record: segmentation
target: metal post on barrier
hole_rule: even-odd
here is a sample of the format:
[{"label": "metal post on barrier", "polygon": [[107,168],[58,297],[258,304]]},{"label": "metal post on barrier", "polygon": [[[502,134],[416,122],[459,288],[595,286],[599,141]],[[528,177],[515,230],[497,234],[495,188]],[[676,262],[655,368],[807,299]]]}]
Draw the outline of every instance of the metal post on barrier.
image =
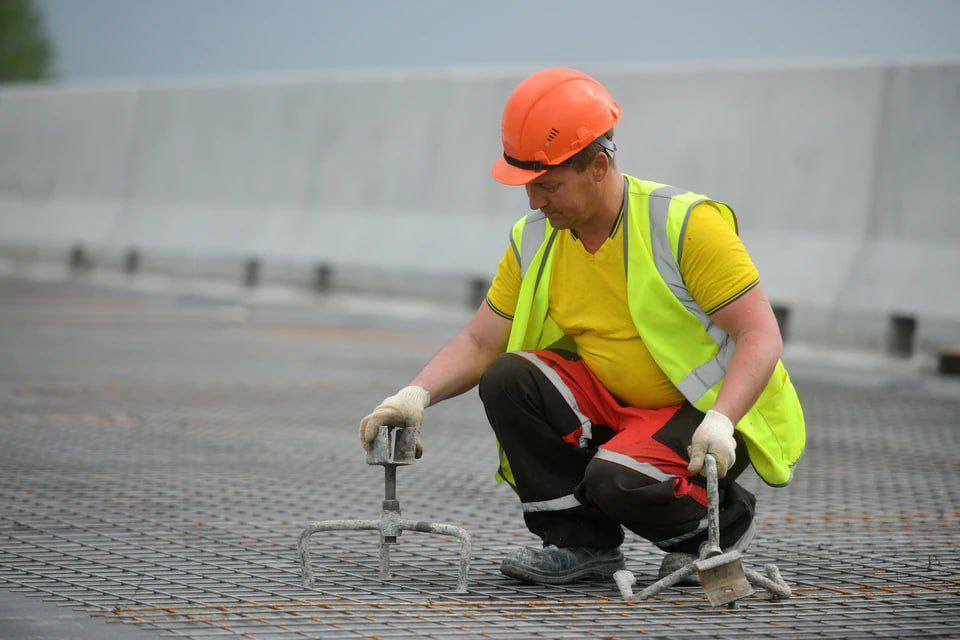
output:
[{"label": "metal post on barrier", "polygon": [[890,316],[887,337],[887,349],[888,353],[894,356],[905,358],[911,357],[914,352],[914,342],[917,326],[917,319],[913,316],[902,314],[895,314]]},{"label": "metal post on barrier", "polygon": [[330,290],[332,283],[332,268],[326,263],[317,265],[314,271],[314,288],[319,292],[326,292]]},{"label": "metal post on barrier", "polygon": [[773,304],[772,308],[775,318],[778,324],[781,336],[783,342],[786,343],[788,339],[788,333],[790,314],[790,308],[784,305]]},{"label": "metal post on barrier", "polygon": [[141,263],[141,253],[135,248],[131,248],[126,252],[124,259],[124,272],[131,275],[136,273],[139,271]]},{"label": "metal post on barrier", "polygon": [[91,269],[93,265],[92,259],[83,245],[78,243],[71,247],[69,258],[69,266],[72,271],[83,271]]},{"label": "metal post on barrier", "polygon": [[245,286],[251,288],[259,285],[261,273],[261,264],[258,258],[252,258],[247,260],[244,266],[244,276],[243,281]]},{"label": "metal post on barrier", "polygon": [[960,376],[960,347],[953,347],[955,348],[941,350],[938,355],[938,372],[943,375]]},{"label": "metal post on barrier", "polygon": [[468,302],[472,308],[479,307],[484,301],[491,282],[484,278],[474,278],[470,280],[469,287],[469,298]]}]

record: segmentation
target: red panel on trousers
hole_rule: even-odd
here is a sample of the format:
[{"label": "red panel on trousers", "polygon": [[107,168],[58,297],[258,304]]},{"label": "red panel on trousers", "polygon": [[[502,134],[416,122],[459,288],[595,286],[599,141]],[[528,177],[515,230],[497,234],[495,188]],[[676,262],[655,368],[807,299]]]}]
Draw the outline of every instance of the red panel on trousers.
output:
[{"label": "red panel on trousers", "polygon": [[[706,492],[704,487],[690,482],[696,475],[687,470],[688,460],[652,437],[677,414],[682,404],[655,409],[644,409],[621,406],[580,358],[571,354],[571,359],[560,353],[546,350],[530,351],[554,370],[572,393],[577,403],[579,411],[593,423],[608,426],[617,434],[604,444],[601,449],[624,455],[640,463],[651,465],[664,474],[674,476],[674,494],[687,495],[701,504],[706,505]],[[572,446],[578,446],[582,428],[578,428],[563,438]]]}]

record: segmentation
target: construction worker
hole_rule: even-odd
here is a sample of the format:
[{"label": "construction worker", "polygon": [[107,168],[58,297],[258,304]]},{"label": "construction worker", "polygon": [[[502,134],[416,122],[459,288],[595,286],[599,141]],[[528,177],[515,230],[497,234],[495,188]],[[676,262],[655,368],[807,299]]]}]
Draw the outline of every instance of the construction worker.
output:
[{"label": "construction worker", "polygon": [[468,324],[404,387],[361,421],[359,438],[366,449],[382,424],[420,428],[425,407],[479,386],[480,397],[500,447],[499,480],[509,482],[519,495],[526,527],[544,541],[542,548],[517,548],[502,561],[501,572],[520,580],[552,584],[608,575],[623,567],[623,526],[667,552],[659,569],[662,576],[690,561],[707,535],[704,454],[714,455],[721,479],[721,547],[744,550],[754,535],[755,497],[734,481],[748,464],[771,486],[787,485],[805,444],[804,420],[797,395],[780,360],[782,342],[778,325],[728,206],[703,195],[619,173],[615,160],[614,129],[622,110],[598,81],[573,69],[554,68],[535,73],[519,84],[507,101],[502,120],[503,155],[494,164],[491,175],[502,184],[524,186],[532,213],[516,222],[487,297]]}]

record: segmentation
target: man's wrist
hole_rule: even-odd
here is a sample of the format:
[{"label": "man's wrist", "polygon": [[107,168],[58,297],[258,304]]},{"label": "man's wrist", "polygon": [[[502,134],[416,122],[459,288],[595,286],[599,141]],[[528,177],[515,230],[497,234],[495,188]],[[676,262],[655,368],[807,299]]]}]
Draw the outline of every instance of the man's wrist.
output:
[{"label": "man's wrist", "polygon": [[728,430],[730,435],[732,435],[735,429],[735,427],[731,419],[721,412],[714,409],[710,409],[705,416],[705,419],[709,419],[715,423],[724,427]]},{"label": "man's wrist", "polygon": [[734,406],[728,406],[728,404],[723,402],[723,399],[718,399],[714,406],[710,411],[713,411],[719,414],[728,420],[734,425],[736,425],[744,414],[738,414]]},{"label": "man's wrist", "polygon": [[400,397],[406,398],[419,403],[421,407],[426,408],[430,402],[430,393],[425,388],[414,385],[410,385],[400,390],[396,395]]}]

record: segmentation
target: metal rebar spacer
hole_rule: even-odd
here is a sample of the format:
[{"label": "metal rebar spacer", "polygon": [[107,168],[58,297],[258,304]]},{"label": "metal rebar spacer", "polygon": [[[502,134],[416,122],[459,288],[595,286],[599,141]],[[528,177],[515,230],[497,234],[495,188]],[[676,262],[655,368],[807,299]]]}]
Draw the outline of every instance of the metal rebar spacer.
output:
[{"label": "metal rebar spacer", "polygon": [[298,546],[304,585],[308,587],[313,586],[313,577],[308,544],[310,536],[321,531],[348,530],[353,529],[363,530],[372,529],[380,532],[379,553],[379,577],[384,580],[391,578],[390,549],[404,530],[455,537],[460,541],[460,559],[456,593],[467,593],[467,578],[472,555],[472,544],[469,532],[455,525],[402,519],[400,505],[396,492],[396,467],[412,464],[416,459],[417,432],[412,428],[393,428],[382,425],[374,442],[366,453],[366,464],[384,466],[384,499],[379,520],[332,520],[310,523],[300,536]]},{"label": "metal rebar spacer", "polygon": [[[677,584],[694,573],[700,573],[701,583],[707,591],[708,598],[714,605],[725,604],[732,609],[737,608],[736,601],[752,592],[742,589],[750,584],[759,586],[769,592],[773,600],[789,598],[792,594],[790,587],[782,578],[777,567],[771,564],[765,565],[766,576],[741,564],[742,552],[734,550],[723,553],[719,545],[719,501],[715,459],[709,453],[705,458],[708,489],[708,539],[701,544],[699,558],[681,567],[672,573],[654,582],[634,596],[632,587],[635,580],[631,572],[624,570],[614,573],[614,580],[625,601],[647,599]],[[705,575],[714,582],[711,588],[703,584]]]}]

